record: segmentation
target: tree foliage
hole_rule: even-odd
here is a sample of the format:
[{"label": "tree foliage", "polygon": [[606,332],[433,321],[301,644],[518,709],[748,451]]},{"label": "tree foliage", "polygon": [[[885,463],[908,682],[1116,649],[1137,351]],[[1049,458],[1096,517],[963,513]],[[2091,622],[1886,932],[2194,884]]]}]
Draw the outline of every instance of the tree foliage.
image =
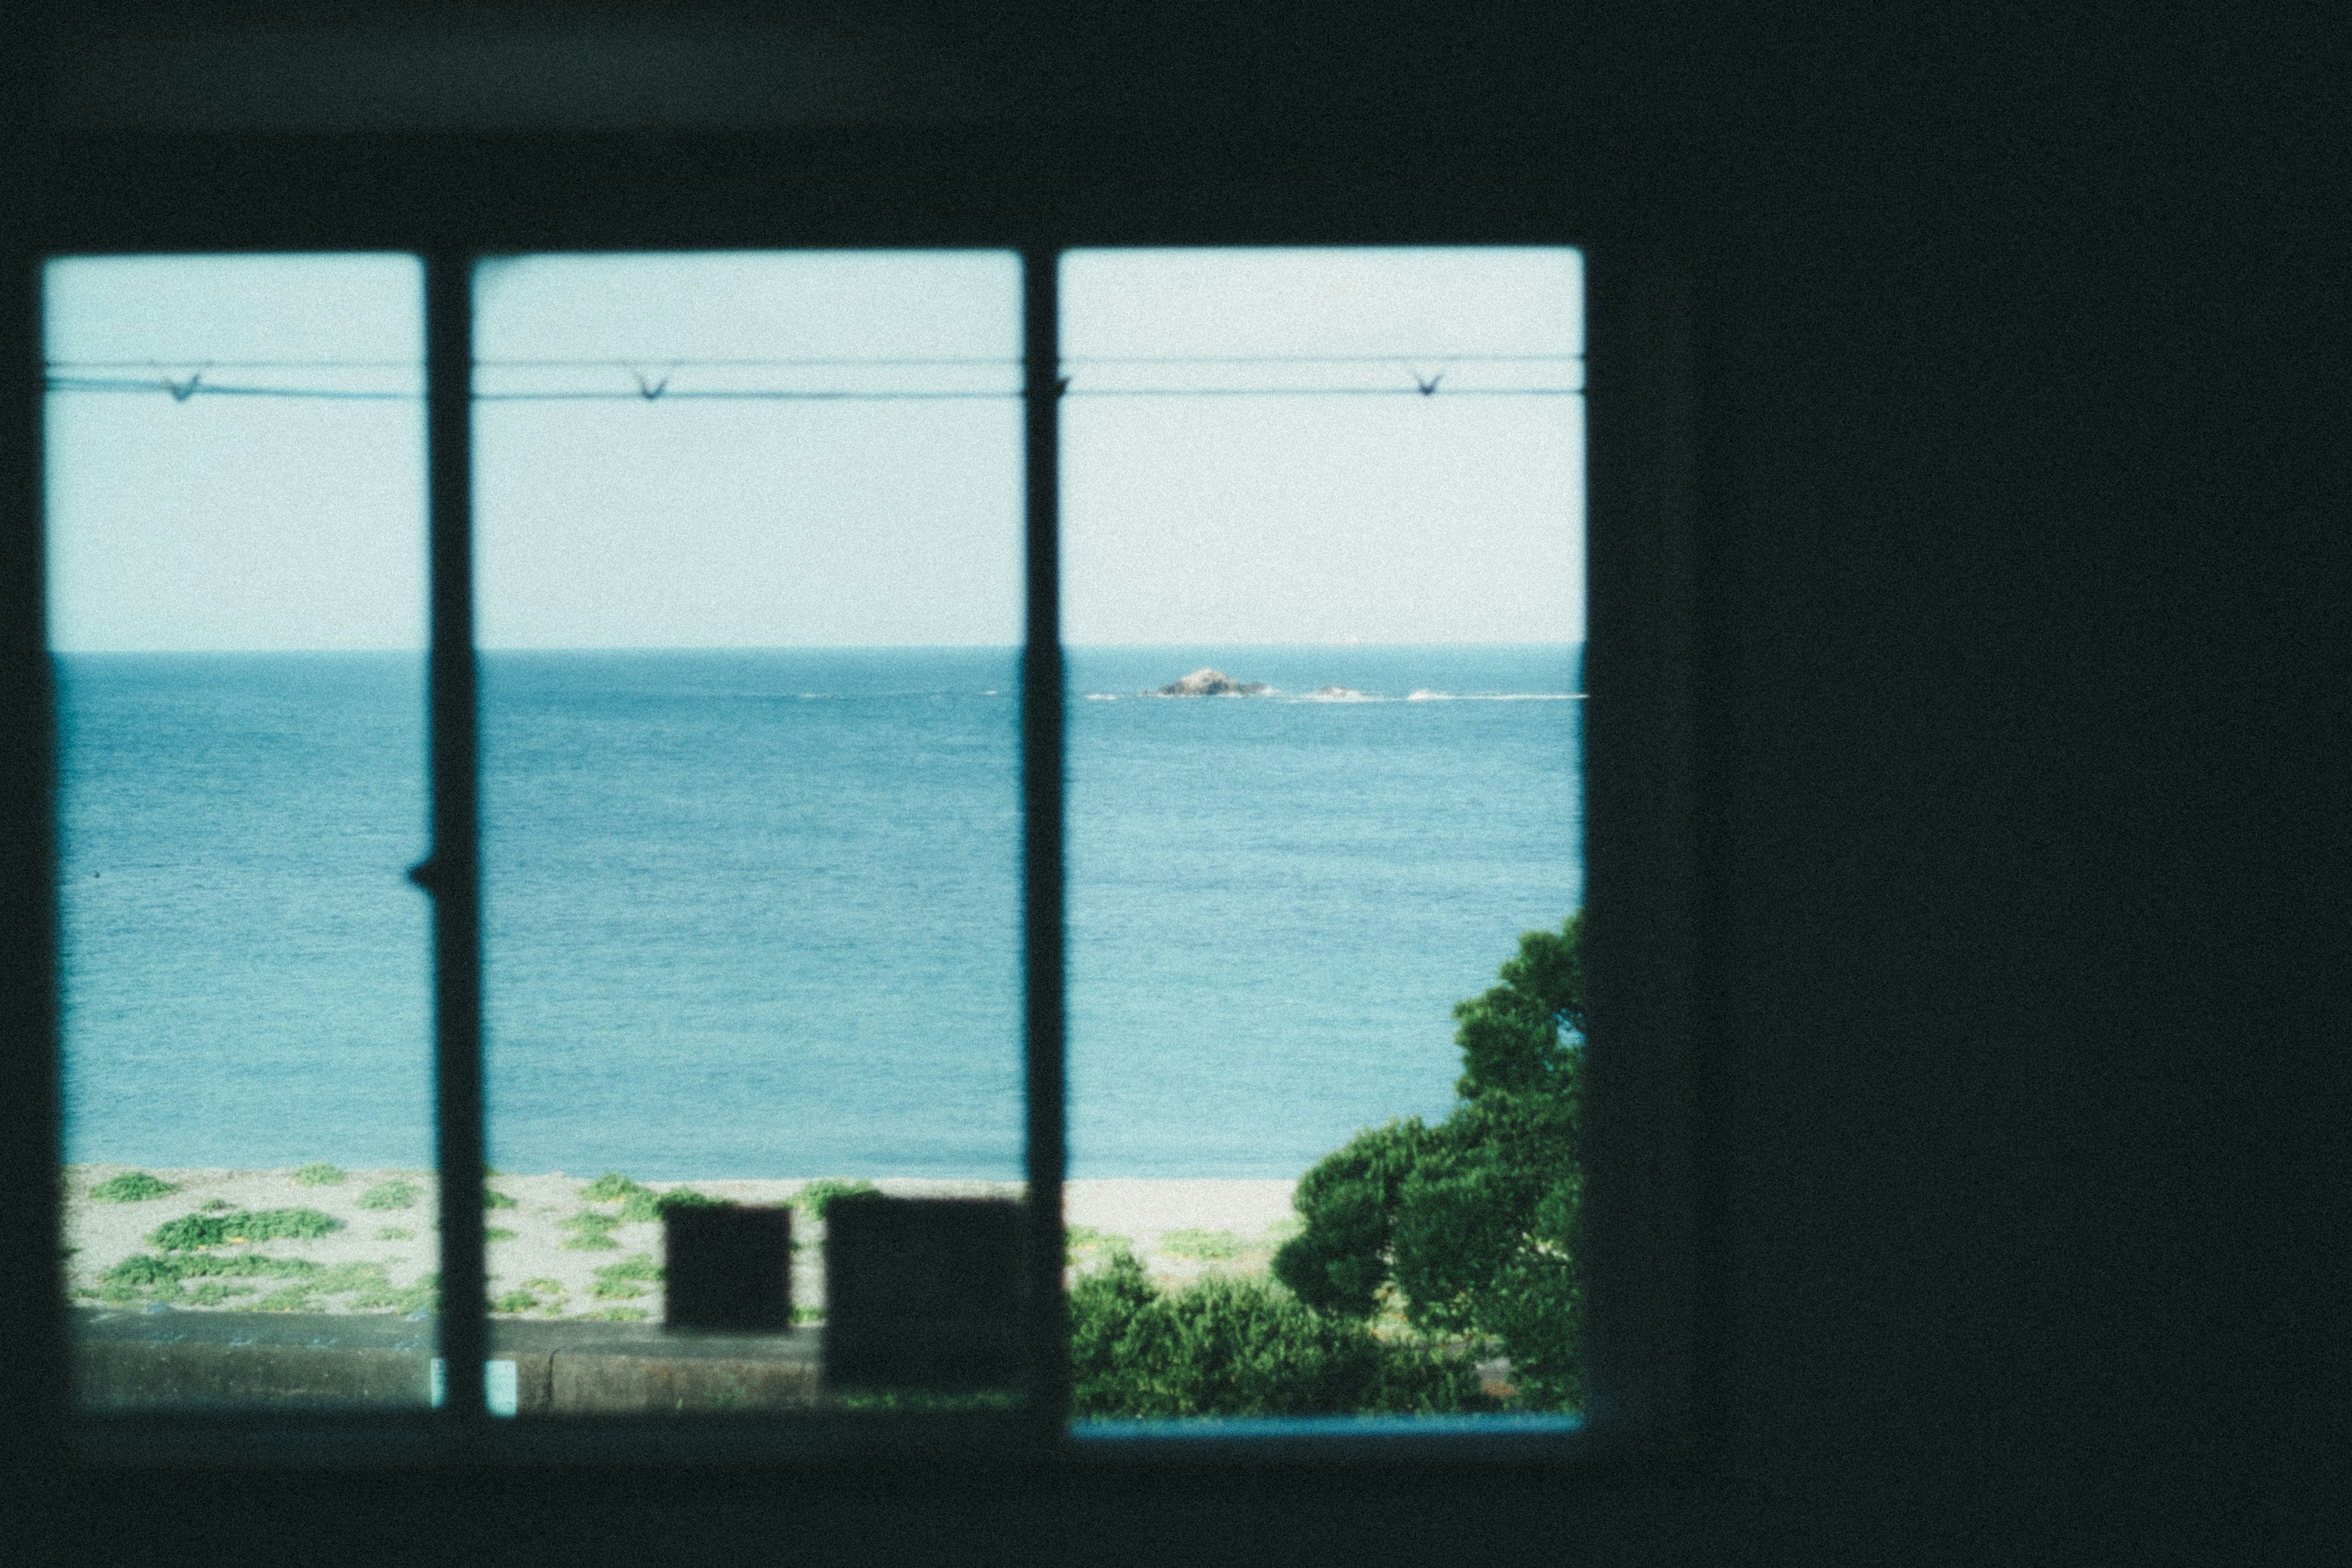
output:
[{"label": "tree foliage", "polygon": [[1556,931],[1528,931],[1498,973],[1501,984],[1454,1009],[1464,1063],[1454,1111],[1433,1126],[1415,1117],[1361,1132],[1302,1178],[1293,1199],[1305,1228],[1275,1255],[1273,1271],[1308,1307],[1353,1321],[1371,1317],[1392,1293],[1407,1321],[1425,1333],[1500,1345],[1524,1407],[1573,1408],[1582,1398],[1580,1353],[1584,1285],[1576,1250],[1581,1198],[1580,1121],[1585,1011],[1580,910]]}]

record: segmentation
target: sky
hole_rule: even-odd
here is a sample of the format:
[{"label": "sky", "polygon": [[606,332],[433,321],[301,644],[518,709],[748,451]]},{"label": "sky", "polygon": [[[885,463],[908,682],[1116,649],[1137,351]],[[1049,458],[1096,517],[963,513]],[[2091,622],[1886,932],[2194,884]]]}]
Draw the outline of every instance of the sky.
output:
[{"label": "sky", "polygon": [[[537,256],[485,262],[476,274],[478,637],[484,647],[1008,645],[1023,625],[1019,260],[1008,252]],[[1071,645],[1575,641],[1584,635],[1582,398],[1580,258],[1564,248],[1074,251],[1062,268],[1064,630]],[[69,258],[48,264],[45,300],[51,644],[61,650],[421,648],[425,632],[421,268],[407,256]]]}]

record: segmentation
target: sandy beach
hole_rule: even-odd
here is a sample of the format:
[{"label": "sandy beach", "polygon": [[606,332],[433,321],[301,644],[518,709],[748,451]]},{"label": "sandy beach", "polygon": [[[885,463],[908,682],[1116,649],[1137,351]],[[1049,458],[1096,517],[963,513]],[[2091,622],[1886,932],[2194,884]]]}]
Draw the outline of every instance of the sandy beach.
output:
[{"label": "sandy beach", "polygon": [[[78,1304],[161,1304],[190,1311],[402,1312],[424,1310],[437,1265],[437,1182],[431,1172],[293,1167],[262,1170],[145,1168],[144,1174],[173,1191],[126,1201],[100,1201],[91,1191],[135,1168],[90,1163],[64,1170],[68,1291]],[[662,1230],[659,1220],[625,1218],[621,1201],[591,1201],[582,1192],[597,1173],[498,1174],[489,1181],[489,1296],[495,1313],[520,1318],[660,1321]],[[1073,1180],[1065,1188],[1074,1273],[1097,1264],[1121,1244],[1133,1249],[1154,1278],[1172,1286],[1207,1271],[1260,1272],[1293,1226],[1290,1180]],[[165,1224],[302,1208],[325,1215],[335,1226],[318,1236],[241,1237],[231,1224],[196,1246],[168,1250],[149,1239]],[[822,1317],[824,1226],[801,1209],[793,1215],[797,1254],[793,1293],[798,1316]],[[643,1183],[656,1194],[679,1187],[746,1204],[793,1203],[810,1179]],[[870,1184],[889,1195],[1021,1196],[1021,1183],[881,1179]],[[142,1256],[196,1261],[178,1280],[117,1266]]]}]

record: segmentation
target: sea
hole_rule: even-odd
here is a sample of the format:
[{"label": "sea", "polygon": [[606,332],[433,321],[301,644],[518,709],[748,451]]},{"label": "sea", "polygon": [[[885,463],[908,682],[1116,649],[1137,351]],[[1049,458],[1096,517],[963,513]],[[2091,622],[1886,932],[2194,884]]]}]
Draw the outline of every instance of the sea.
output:
[{"label": "sea", "polygon": [[[669,1180],[830,1176],[1020,1177],[1023,1155],[1019,706],[1016,649],[487,652],[481,656],[487,1122],[494,1166]],[[1072,1177],[1295,1177],[1362,1127],[1449,1109],[1459,1068],[1452,1006],[1492,984],[1523,930],[1557,926],[1581,901],[1580,647],[1074,647],[1066,655],[1068,1131]],[[66,1157],[152,1167],[431,1166],[431,956],[426,900],[404,877],[427,848],[423,658],[415,654],[58,655]],[[1272,689],[1247,697],[1144,695],[1204,666]]]}]

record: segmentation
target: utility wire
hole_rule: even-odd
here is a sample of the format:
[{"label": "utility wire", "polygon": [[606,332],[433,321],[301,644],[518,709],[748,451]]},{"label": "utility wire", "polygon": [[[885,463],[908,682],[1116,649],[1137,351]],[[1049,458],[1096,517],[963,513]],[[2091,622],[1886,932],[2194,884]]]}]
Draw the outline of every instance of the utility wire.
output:
[{"label": "utility wire", "polygon": [[[483,404],[588,402],[647,403],[702,401],[767,402],[1018,401],[1026,395],[1019,390],[964,391],[881,391],[780,389],[662,389],[657,390],[572,391],[475,393],[471,401]],[[1333,387],[1220,387],[1065,388],[1065,398],[1305,397],[1364,396],[1414,397],[1551,397],[1584,395],[1579,387],[1445,387],[1409,385]],[[48,379],[47,390],[61,392],[168,393],[177,401],[222,396],[301,400],[422,403],[422,393],[264,386],[200,383],[191,387],[164,383],[60,377]]]},{"label": "utility wire", "polygon": [[[1024,363],[1019,356],[917,357],[678,357],[653,354],[627,357],[478,358],[476,368],[699,368],[1015,366]],[[1444,363],[1580,362],[1582,353],[1486,353],[1436,352],[1420,353],[1179,355],[1064,355],[1063,364]],[[159,371],[166,366],[200,371],[216,369],[424,369],[420,358],[331,360],[152,358],[142,360],[47,361],[50,371]]]}]

